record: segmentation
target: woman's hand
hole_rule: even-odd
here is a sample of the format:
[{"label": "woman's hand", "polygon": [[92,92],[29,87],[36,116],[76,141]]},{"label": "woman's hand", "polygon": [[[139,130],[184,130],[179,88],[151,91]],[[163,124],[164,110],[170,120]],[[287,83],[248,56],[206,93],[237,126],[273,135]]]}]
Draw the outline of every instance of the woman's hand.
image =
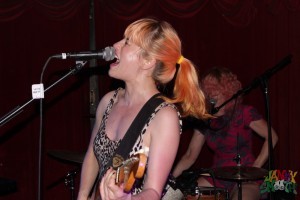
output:
[{"label": "woman's hand", "polygon": [[129,200],[131,199],[131,194],[124,193],[123,188],[123,184],[119,186],[115,183],[116,177],[116,171],[111,168],[110,168],[103,177],[100,184],[100,191],[101,199],[104,200],[115,200],[119,199],[126,200],[128,199]]}]

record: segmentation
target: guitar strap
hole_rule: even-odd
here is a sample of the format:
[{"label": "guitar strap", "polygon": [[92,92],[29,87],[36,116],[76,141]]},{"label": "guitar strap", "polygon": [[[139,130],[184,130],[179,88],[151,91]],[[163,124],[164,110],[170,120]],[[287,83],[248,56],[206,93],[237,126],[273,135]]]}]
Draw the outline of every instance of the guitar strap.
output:
[{"label": "guitar strap", "polygon": [[131,150],[144,126],[151,115],[157,107],[159,105],[164,101],[162,98],[157,98],[157,97],[162,94],[158,93],[157,93],[150,98],[141,109],[129,128],[126,133],[120,144],[115,151],[114,155],[112,157],[108,163],[108,166],[113,166],[115,169],[121,165],[123,161],[127,159]]}]

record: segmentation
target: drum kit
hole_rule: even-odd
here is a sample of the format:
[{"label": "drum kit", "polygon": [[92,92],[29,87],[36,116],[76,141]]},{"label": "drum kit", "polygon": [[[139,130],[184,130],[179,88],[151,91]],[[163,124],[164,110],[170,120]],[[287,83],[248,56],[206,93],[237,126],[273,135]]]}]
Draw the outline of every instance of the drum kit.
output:
[{"label": "drum kit", "polygon": [[[262,179],[268,174],[268,171],[262,168],[253,167],[245,166],[229,166],[204,170],[204,169],[193,171],[185,171],[185,183],[181,180],[176,180],[175,186],[183,193],[177,197],[181,200],[229,200],[229,194],[227,188],[205,187],[199,187],[196,182],[199,176],[203,175],[208,176],[212,175],[217,179],[219,179],[236,182],[238,186],[238,200],[242,200],[242,182],[252,181]],[[84,153],[77,153],[66,151],[53,150],[48,152],[49,155],[54,158],[64,162],[69,162],[78,165],[82,165],[84,157]],[[70,187],[71,193],[71,200],[75,199],[74,198],[74,176],[78,173],[77,170],[70,172],[69,171],[65,178],[65,184]],[[173,195],[172,199],[176,199]]]},{"label": "drum kit", "polygon": [[264,169],[255,167],[243,166],[227,166],[225,167],[216,168],[208,169],[203,169],[192,171],[184,171],[180,178],[177,179],[175,185],[173,182],[173,189],[178,189],[183,193],[180,195],[177,194],[178,198],[174,198],[174,193],[172,198],[163,198],[163,200],[173,199],[178,200],[230,200],[230,194],[226,188],[210,187],[202,187],[197,185],[197,179],[201,176],[210,176],[219,179],[234,182],[236,182],[238,187],[238,200],[242,200],[242,182],[253,181],[262,179],[268,175],[268,171]]}]

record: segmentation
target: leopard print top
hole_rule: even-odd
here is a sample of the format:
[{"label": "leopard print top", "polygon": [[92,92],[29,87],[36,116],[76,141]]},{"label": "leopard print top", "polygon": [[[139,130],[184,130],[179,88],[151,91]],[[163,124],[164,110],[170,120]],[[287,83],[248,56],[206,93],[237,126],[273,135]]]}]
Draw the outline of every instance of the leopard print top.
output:
[{"label": "leopard print top", "polygon": [[[108,166],[107,166],[110,159],[119,145],[122,140],[113,141],[108,138],[105,131],[107,120],[109,116],[111,110],[118,96],[118,92],[124,88],[120,88],[115,91],[113,96],[110,100],[104,114],[100,125],[99,130],[94,140],[94,152],[98,162],[99,166],[99,175],[104,174]],[[178,115],[179,119],[180,129],[180,134],[182,131],[182,122],[180,119],[180,114],[175,105],[164,102],[158,106],[149,118],[146,123],[138,137],[136,141],[134,146],[129,155],[131,156],[141,151],[149,149],[148,147],[144,146],[143,142],[143,138],[144,134],[152,121],[156,115],[158,111],[164,107],[168,106],[172,107],[177,110]],[[143,183],[140,183],[138,187],[137,185],[132,191],[133,194],[141,192],[142,187]]]}]

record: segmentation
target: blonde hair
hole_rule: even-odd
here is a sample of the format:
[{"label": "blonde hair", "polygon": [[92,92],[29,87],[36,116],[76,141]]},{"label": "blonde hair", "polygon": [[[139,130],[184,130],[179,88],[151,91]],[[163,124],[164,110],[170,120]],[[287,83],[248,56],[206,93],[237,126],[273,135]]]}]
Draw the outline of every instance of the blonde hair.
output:
[{"label": "blonde hair", "polygon": [[[199,85],[199,81],[197,71],[191,61],[186,58],[182,58],[181,47],[181,42],[175,29],[166,21],[159,21],[149,18],[145,18],[134,22],[127,27],[124,34],[125,38],[127,38],[132,42],[141,47],[141,56],[146,59],[156,59],[156,65],[152,75],[152,78],[156,81],[158,85],[165,85],[173,79],[174,75],[177,74],[173,91],[173,97],[165,98],[166,102],[173,103],[180,105],[183,117],[188,115],[204,119],[208,117],[205,105],[205,97]],[[180,66],[176,72],[176,63],[180,60]]]}]

